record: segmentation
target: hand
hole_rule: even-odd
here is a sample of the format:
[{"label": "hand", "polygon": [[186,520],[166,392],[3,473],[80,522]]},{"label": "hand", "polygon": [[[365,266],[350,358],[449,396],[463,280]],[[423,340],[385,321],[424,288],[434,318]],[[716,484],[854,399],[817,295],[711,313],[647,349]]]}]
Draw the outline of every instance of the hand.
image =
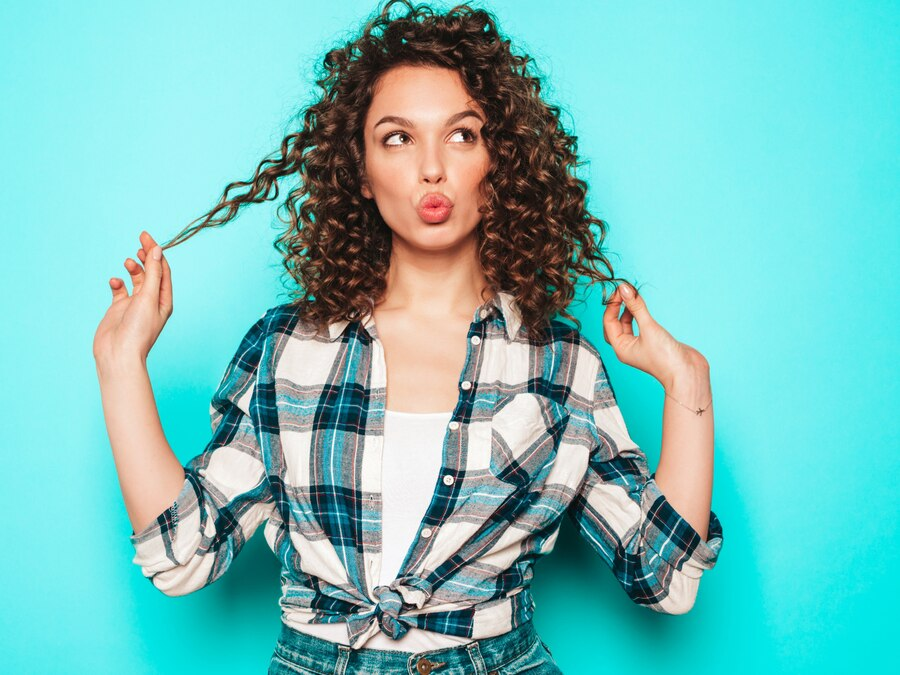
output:
[{"label": "hand", "polygon": [[141,246],[136,255],[145,264],[145,268],[129,257],[123,262],[131,277],[134,292],[130,297],[123,279],[111,277],[109,284],[112,290],[113,299],[94,336],[93,353],[98,365],[124,358],[138,358],[144,361],[173,311],[171,272],[166,258],[162,255],[160,260],[155,260],[151,254],[157,245],[154,239],[144,230],[139,237]]},{"label": "hand", "polygon": [[[677,341],[674,337],[652,318],[643,299],[632,286],[622,283],[612,295],[603,316],[604,338],[613,348],[617,357],[621,362],[646,372],[658,380],[668,389],[677,375],[693,368],[708,370],[708,363],[703,355],[691,347]],[[640,334],[635,336],[632,323],[636,318]],[[631,298],[623,294],[623,287],[631,291]],[[625,307],[622,316],[617,317],[624,300]]]}]

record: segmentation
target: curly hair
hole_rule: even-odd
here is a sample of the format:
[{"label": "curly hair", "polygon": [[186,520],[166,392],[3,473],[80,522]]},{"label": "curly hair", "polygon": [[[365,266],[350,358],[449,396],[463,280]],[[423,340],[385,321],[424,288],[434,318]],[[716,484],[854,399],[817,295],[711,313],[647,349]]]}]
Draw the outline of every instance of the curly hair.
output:
[{"label": "curly hair", "polygon": [[[397,65],[434,66],[456,70],[468,93],[487,114],[481,134],[489,154],[489,168],[479,188],[483,197],[482,217],[475,230],[480,264],[491,291],[509,292],[515,299],[530,340],[540,341],[548,336],[549,321],[558,312],[581,328],[581,323],[566,310],[582,275],[602,284],[619,282],[601,248],[609,225],[586,210],[587,183],[571,173],[578,166],[576,137],[565,132],[559,120],[560,108],[541,100],[541,79],[528,73],[529,56],[513,54],[510,41],[502,37],[492,13],[463,3],[441,14],[425,4],[412,6],[408,0],[390,0],[366,23],[357,39],[328,51],[322,62],[324,72],[316,72],[321,98],[304,110],[302,129],[283,137],[279,153],[260,161],[251,180],[230,182],[217,205],[163,245],[165,249],[184,241],[203,228],[221,226],[235,218],[242,205],[278,198],[278,178],[297,175],[300,181],[277,210],[279,220],[289,226],[274,242],[287,274],[298,284],[291,301],[302,319],[314,323],[320,331],[337,319],[359,320],[384,296],[391,249],[391,232],[374,203],[360,194],[364,173],[364,121],[379,78]],[[390,17],[395,4],[407,8],[405,15]],[[248,189],[229,198],[232,188]],[[603,304],[609,303],[604,287]]]}]

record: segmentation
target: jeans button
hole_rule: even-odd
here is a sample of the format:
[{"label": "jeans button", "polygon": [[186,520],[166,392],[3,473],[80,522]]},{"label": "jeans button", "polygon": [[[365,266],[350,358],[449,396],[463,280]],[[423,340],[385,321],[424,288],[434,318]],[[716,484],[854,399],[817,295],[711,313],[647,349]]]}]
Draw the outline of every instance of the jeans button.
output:
[{"label": "jeans button", "polygon": [[427,657],[422,657],[417,661],[416,666],[417,672],[423,675],[429,675],[433,669],[438,668],[446,664],[442,662],[431,662]]}]

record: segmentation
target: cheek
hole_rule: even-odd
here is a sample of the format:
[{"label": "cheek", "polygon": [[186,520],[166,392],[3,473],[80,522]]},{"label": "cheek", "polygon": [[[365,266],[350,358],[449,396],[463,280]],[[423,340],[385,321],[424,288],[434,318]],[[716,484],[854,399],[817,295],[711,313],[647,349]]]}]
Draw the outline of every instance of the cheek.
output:
[{"label": "cheek", "polygon": [[485,154],[479,158],[479,160],[475,162],[470,174],[472,183],[478,185],[490,169],[490,158],[485,151]]},{"label": "cheek", "polygon": [[490,163],[489,159],[486,155],[481,162],[475,164],[470,171],[466,172],[466,178],[468,182],[469,190],[473,197],[473,200],[480,204],[484,199],[479,189],[481,184],[490,168]]},{"label": "cheek", "polygon": [[404,179],[408,170],[405,166],[396,162],[389,162],[374,160],[370,163],[367,163],[367,176],[370,188],[381,194],[387,196],[401,193],[404,185]]}]

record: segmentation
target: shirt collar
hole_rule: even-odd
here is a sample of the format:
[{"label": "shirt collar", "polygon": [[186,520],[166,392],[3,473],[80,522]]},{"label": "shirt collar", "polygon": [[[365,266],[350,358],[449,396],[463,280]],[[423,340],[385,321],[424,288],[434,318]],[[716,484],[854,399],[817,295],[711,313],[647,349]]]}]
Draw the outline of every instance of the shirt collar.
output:
[{"label": "shirt collar", "polygon": [[[512,342],[518,333],[522,322],[522,318],[516,304],[515,299],[511,294],[504,292],[499,292],[475,309],[473,316],[473,322],[481,319],[480,312],[484,310],[491,312],[493,308],[497,309],[503,320],[507,342]],[[340,319],[329,323],[328,328],[329,341],[333,341],[340,337],[351,321],[344,319]],[[373,314],[369,310],[361,320],[363,328],[367,330],[372,337],[376,337],[375,324]]]}]

